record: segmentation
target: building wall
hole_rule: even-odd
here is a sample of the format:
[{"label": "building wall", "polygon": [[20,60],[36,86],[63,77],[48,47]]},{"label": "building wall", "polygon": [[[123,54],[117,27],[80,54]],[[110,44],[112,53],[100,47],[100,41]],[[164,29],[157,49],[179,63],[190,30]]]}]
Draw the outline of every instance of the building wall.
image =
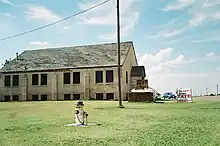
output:
[{"label": "building wall", "polygon": [[[104,93],[104,100],[106,97],[106,93],[114,93],[114,99],[117,100],[118,98],[118,71],[117,67],[107,67],[105,68],[99,68],[77,69],[65,70],[57,72],[37,72],[29,73],[9,74],[6,75],[11,75],[11,86],[12,84],[12,75],[19,75],[19,87],[4,87],[4,78],[6,74],[2,74],[0,80],[0,98],[3,99],[5,95],[11,96],[11,101],[13,95],[19,95],[20,100],[32,100],[32,95],[39,95],[39,100],[41,99],[40,95],[47,94],[47,100],[64,100],[64,94],[70,94],[73,100],[73,94],[80,94],[81,98],[96,98],[96,93]],[[122,67],[121,77],[122,93],[122,99],[125,100],[126,98],[126,93],[130,93],[130,85],[131,81],[130,76],[132,66],[138,66],[135,55],[134,48],[130,48],[127,56]],[[38,82],[40,83],[41,79],[39,75],[47,73],[47,85],[32,85],[32,74],[39,74]],[[114,79],[113,83],[106,83],[106,70],[113,70]],[[95,76],[96,71],[103,71],[103,83],[95,83]],[[63,76],[65,72],[70,72],[71,77],[70,78],[71,84],[64,85],[63,80]],[[73,72],[80,72],[80,84],[73,84]],[[128,83],[126,83],[126,70],[128,73]]]},{"label": "building wall", "polygon": [[[138,63],[136,59],[136,56],[133,46],[129,49],[128,54],[122,67],[122,79],[121,77],[122,85],[122,95],[123,99],[126,99],[126,94],[130,92],[131,88],[131,70],[132,66],[138,66]],[[126,83],[126,72],[128,72],[128,83]]]}]

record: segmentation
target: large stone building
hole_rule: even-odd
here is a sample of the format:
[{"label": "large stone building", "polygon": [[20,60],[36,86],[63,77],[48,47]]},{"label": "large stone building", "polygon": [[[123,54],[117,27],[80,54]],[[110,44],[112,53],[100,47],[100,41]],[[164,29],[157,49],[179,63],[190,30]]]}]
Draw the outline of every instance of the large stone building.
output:
[{"label": "large stone building", "polygon": [[[13,101],[17,100],[22,101],[28,100],[32,101],[41,100],[67,100],[91,98],[98,99],[112,99],[117,100],[118,96],[117,50],[117,43],[108,43],[106,44],[91,45],[68,47],[32,50],[25,51],[19,55],[16,52],[16,58],[11,61],[6,61],[0,73],[0,101]],[[123,100],[127,99],[127,93],[129,93],[131,89],[131,77],[132,67],[136,69],[138,65],[133,43],[132,41],[121,43],[121,74],[122,96]],[[143,72],[141,76],[145,76],[145,72]]]}]

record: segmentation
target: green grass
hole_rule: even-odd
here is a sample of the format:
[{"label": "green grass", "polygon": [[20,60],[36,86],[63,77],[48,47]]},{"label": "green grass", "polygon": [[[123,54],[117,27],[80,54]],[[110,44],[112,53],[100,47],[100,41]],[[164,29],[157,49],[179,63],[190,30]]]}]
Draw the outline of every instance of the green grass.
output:
[{"label": "green grass", "polygon": [[62,101],[58,102],[28,102],[6,103],[0,103],[0,145],[5,146],[57,146],[63,145],[68,146],[106,146],[135,146],[142,145],[146,146],[161,145],[171,145],[175,146],[179,145],[186,146],[203,146],[220,145],[220,102],[216,101],[210,101],[206,102],[197,100],[193,103],[181,103],[167,102],[163,104],[147,103],[131,103],[123,102],[125,109],[117,108],[119,102],[109,101],[85,101],[85,109],[89,112],[88,123],[100,123],[101,126],[79,128],[75,127],[64,127],[63,125],[73,122],[74,101],[66,102]]}]

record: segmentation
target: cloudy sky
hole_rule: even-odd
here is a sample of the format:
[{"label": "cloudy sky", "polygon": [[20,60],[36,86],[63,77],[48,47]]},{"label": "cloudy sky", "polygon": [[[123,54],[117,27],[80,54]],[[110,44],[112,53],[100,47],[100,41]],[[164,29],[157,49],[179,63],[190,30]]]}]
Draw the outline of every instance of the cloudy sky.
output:
[{"label": "cloudy sky", "polygon": [[[140,65],[145,65],[150,85],[161,92],[168,91],[175,91],[178,87],[189,88],[193,88],[194,94],[204,94],[207,87],[209,93],[216,93],[216,85],[220,83],[220,0],[120,0],[121,4],[121,33],[122,41],[133,40]],[[30,49],[64,46],[103,43],[116,41],[116,13],[115,0],[111,1],[100,7],[61,23],[33,33],[0,42],[1,49],[0,58],[0,62],[3,63],[5,59],[14,58],[16,52],[20,53],[25,50]],[[58,20],[83,10],[101,2],[101,0],[43,0],[0,0],[0,39],[38,27]]]}]

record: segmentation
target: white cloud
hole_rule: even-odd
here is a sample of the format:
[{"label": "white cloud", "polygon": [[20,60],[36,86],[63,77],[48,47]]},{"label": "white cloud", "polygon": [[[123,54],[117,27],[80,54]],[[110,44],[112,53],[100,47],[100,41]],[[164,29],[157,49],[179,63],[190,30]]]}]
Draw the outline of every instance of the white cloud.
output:
[{"label": "white cloud", "polygon": [[210,57],[215,55],[215,53],[213,52],[209,53],[205,56]]},{"label": "white cloud", "polygon": [[220,37],[214,37],[216,36],[213,37],[202,39],[192,41],[192,43],[202,43],[207,42],[208,43],[209,42],[220,41]]},{"label": "white cloud", "polygon": [[[146,67],[147,77],[149,80],[149,85],[157,90],[162,93],[166,91],[171,91],[176,92],[174,91],[178,88],[192,88],[194,94],[203,94],[204,89],[207,87],[209,91],[210,92],[215,93],[215,84],[220,82],[220,72],[215,71],[211,72],[191,72],[189,67],[187,72],[177,73],[175,70],[180,68],[192,62],[194,62],[194,60],[186,60],[184,56],[180,54],[177,58],[172,58],[173,54],[173,49],[171,48],[165,48],[167,49],[162,49],[158,51],[158,52],[154,54],[150,54],[138,55],[138,59],[139,65],[143,65]],[[214,75],[217,78],[213,78]]]},{"label": "white cloud", "polygon": [[219,20],[220,18],[220,12],[215,12],[211,14],[211,17],[215,20]]},{"label": "white cloud", "polygon": [[190,27],[195,27],[200,25],[205,21],[207,17],[205,13],[203,12],[199,12],[201,13],[197,13],[188,21],[190,22],[188,22]]},{"label": "white cloud", "polygon": [[187,61],[183,55],[181,54],[176,58],[171,60],[172,54],[173,49],[171,48],[165,48],[167,49],[162,49],[158,52],[155,54],[147,54],[147,53],[143,55],[138,57],[138,61],[140,65],[144,65],[146,67],[149,74],[150,75],[158,74],[162,73],[169,72],[173,69],[182,65],[183,65],[187,63],[191,61]]},{"label": "white cloud", "polygon": [[219,65],[216,69],[216,70],[220,71],[220,67]]},{"label": "white cloud", "polygon": [[11,1],[7,0],[0,0],[0,3],[2,3],[10,5],[15,7],[17,5],[14,5]]},{"label": "white cloud", "polygon": [[154,35],[149,36],[147,37],[154,38],[161,37],[168,38],[173,37],[181,33],[182,33],[187,30],[187,27],[182,27],[184,28],[177,29],[170,31],[163,31],[158,33]]},{"label": "white cloud", "polygon": [[215,85],[220,82],[220,72],[218,71],[214,71],[212,72],[196,72],[176,73],[163,73],[152,76],[149,80],[149,84],[152,88],[153,87],[160,91],[159,92],[163,93],[166,91],[171,91],[175,92],[177,88],[192,88],[193,92],[194,95],[198,95],[197,96],[205,93],[205,88],[208,88],[208,92],[211,93],[216,93],[216,87]]},{"label": "white cloud", "polygon": [[[167,38],[173,37],[186,31],[186,30],[194,28],[204,24],[210,21],[213,21],[220,20],[220,12],[218,9],[218,4],[220,4],[220,2],[219,0],[215,0],[203,2],[206,0],[178,0],[174,3],[171,3],[166,6],[167,7],[162,10],[166,11],[177,10],[181,10],[186,8],[188,10],[187,14],[192,16],[191,17],[185,24],[186,25],[181,28],[177,29],[173,25],[173,21],[176,21],[180,16],[170,21],[171,22],[161,26],[165,26],[166,27],[162,27],[161,31],[160,31],[154,35],[150,36],[152,38],[162,37]],[[165,31],[164,32],[164,28],[165,30],[170,27],[170,29],[172,25],[173,30]],[[215,5],[216,9],[209,9],[210,6],[214,7]],[[214,38],[213,41],[218,41],[219,39]],[[186,16],[186,13],[182,13],[185,14]],[[178,21],[183,21],[181,20],[180,20]],[[205,7],[203,6],[206,5]]]},{"label": "white cloud", "polygon": [[35,41],[28,43],[31,45],[40,46],[44,46],[48,45],[48,42],[44,41]]},{"label": "white cloud", "polygon": [[62,27],[66,30],[70,28],[67,26]]},{"label": "white cloud", "polygon": [[25,13],[27,14],[27,18],[30,19],[34,19],[44,21],[49,23],[50,22],[56,21],[62,18],[56,14],[52,11],[43,6],[29,6],[28,5],[27,10]]},{"label": "white cloud", "polygon": [[165,8],[161,9],[164,11],[172,11],[181,10],[190,6],[196,1],[194,0],[177,0],[176,2],[168,4]]},{"label": "white cloud", "polygon": [[[105,4],[97,9],[95,9],[91,12],[88,14],[83,14],[80,18],[83,24],[94,25],[109,26],[112,30],[113,28],[113,32],[109,33],[110,34],[105,34],[99,37],[99,38],[104,39],[108,39],[112,40],[116,38],[116,7],[115,9],[116,4],[116,0],[113,0]],[[138,3],[138,1],[136,0],[121,0],[120,3],[124,5],[120,7],[120,14],[121,20],[120,18],[121,30],[121,36],[124,37],[128,36],[136,25],[138,21],[139,17],[139,12],[134,10],[133,9],[134,5]],[[83,4],[81,2],[79,5],[80,9],[84,10],[85,9],[95,5],[96,4],[100,2],[102,1],[100,0],[99,1],[99,2],[93,3],[91,2]]]},{"label": "white cloud", "polygon": [[220,5],[220,1],[218,0],[206,0],[203,5],[205,7],[210,7]]}]

